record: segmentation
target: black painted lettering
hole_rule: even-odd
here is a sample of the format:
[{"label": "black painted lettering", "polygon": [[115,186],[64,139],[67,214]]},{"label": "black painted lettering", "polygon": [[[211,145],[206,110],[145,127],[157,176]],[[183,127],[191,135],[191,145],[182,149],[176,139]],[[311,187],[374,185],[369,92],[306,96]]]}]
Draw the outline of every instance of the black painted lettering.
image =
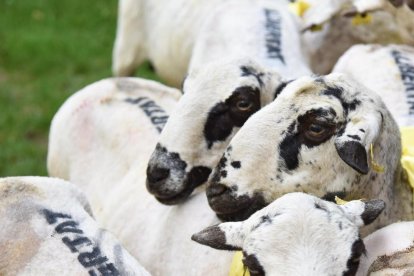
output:
[{"label": "black painted lettering", "polygon": [[285,63],[284,57],[282,53],[281,28],[281,19],[280,15],[277,10],[264,9],[266,21],[265,25],[266,29],[266,36],[265,38],[268,57],[280,60],[284,65]]},{"label": "black painted lettering", "polygon": [[112,263],[108,263],[98,267],[99,272],[104,276],[119,276],[120,274],[120,273]]},{"label": "black painted lettering", "polygon": [[411,100],[412,96],[412,92],[414,91],[414,65],[408,57],[405,56],[400,52],[392,49],[391,54],[393,56],[394,60],[398,67],[405,87],[407,99],[409,107],[409,113],[410,115],[414,115],[414,104]]},{"label": "black painted lettering", "polygon": [[93,266],[96,266],[106,262],[109,259],[105,256],[102,256],[101,253],[100,249],[98,247],[94,247],[92,251],[93,252],[84,252],[79,254],[78,259],[81,264],[86,268]]},{"label": "black painted lettering", "polygon": [[51,211],[46,209],[43,209],[42,211],[46,219],[49,224],[53,224],[56,223],[58,218],[67,218],[71,219],[72,217],[69,215],[56,212]]},{"label": "black painted lettering", "polygon": [[70,249],[72,253],[74,253],[78,252],[77,246],[82,245],[91,245],[92,243],[90,239],[86,237],[79,237],[73,240],[72,240],[67,237],[63,237],[62,240],[63,243]]},{"label": "black painted lettering", "polygon": [[81,229],[77,228],[78,224],[78,223],[72,220],[64,222],[63,222],[58,225],[57,225],[55,229],[57,233],[74,233],[83,234],[83,232]]},{"label": "black painted lettering", "polygon": [[126,99],[126,102],[133,104],[137,104],[141,102],[143,100],[147,98],[143,97],[138,97],[140,98],[132,99],[130,98]]},{"label": "black painted lettering", "polygon": [[126,102],[134,104],[138,104],[139,102],[139,105],[138,105],[151,121],[154,126],[157,130],[160,133],[165,125],[166,121],[168,120],[168,116],[164,110],[152,100],[145,97],[141,97],[136,99],[132,99],[128,98]]}]

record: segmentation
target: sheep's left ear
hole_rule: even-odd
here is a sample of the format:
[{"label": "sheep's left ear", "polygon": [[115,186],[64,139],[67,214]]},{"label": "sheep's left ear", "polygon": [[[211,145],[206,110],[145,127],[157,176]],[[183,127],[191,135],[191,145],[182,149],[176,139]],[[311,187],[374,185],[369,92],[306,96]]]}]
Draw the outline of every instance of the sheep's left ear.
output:
[{"label": "sheep's left ear", "polygon": [[344,162],[357,171],[362,174],[367,174],[369,171],[368,160],[368,156],[367,152],[370,145],[375,139],[379,133],[382,120],[379,115],[375,113],[367,114],[361,116],[352,116],[342,132],[335,140],[335,146],[338,154]]},{"label": "sheep's left ear", "polygon": [[244,237],[242,233],[242,222],[228,222],[208,227],[198,233],[192,235],[191,239],[201,244],[209,246],[216,249],[223,250],[241,250],[243,245]]},{"label": "sheep's left ear", "polygon": [[340,206],[345,212],[352,217],[355,223],[359,226],[367,225],[373,222],[382,212],[385,208],[385,201],[378,199],[370,200],[364,202],[360,200],[354,200]]}]

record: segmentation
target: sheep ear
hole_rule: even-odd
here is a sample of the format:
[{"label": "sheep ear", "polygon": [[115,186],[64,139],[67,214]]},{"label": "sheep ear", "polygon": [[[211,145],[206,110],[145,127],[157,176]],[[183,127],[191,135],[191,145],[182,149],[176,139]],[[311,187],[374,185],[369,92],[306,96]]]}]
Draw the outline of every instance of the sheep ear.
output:
[{"label": "sheep ear", "polygon": [[373,143],[379,134],[382,120],[381,116],[379,112],[370,112],[370,113],[361,115],[360,113],[353,116],[348,117],[348,122],[344,127],[344,129],[338,135],[335,140],[335,146],[338,154],[343,161],[355,170],[362,174],[367,174],[369,171],[367,151],[371,143]]},{"label": "sheep ear", "polygon": [[338,153],[342,160],[355,170],[362,174],[366,174],[369,172],[368,161],[367,153],[364,147],[361,143],[354,141],[335,141],[335,146]]},{"label": "sheep ear", "polygon": [[350,215],[354,218],[354,222],[359,226],[371,224],[382,212],[386,206],[384,201],[379,199],[372,200],[366,201],[357,200],[351,201],[345,204],[340,206],[346,213]]},{"label": "sheep ear", "polygon": [[242,222],[228,222],[208,227],[201,231],[193,235],[192,235],[191,239],[201,244],[209,246],[216,249],[223,250],[229,250],[233,251],[242,249],[244,239],[244,235],[242,235]]}]

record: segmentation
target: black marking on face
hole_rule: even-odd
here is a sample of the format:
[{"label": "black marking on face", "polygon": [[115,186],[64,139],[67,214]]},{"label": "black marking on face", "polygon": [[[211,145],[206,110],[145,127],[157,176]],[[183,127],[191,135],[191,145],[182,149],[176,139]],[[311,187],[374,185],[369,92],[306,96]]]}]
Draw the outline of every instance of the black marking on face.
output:
[{"label": "black marking on face", "polygon": [[360,256],[361,258],[362,254],[366,254],[366,251],[365,246],[361,238],[360,238],[354,242],[351,248],[351,255],[347,262],[347,269],[348,270],[344,271],[343,276],[352,276],[356,274],[360,261]]},{"label": "black marking on face", "polygon": [[212,178],[212,182],[219,183],[221,179],[221,171],[225,169],[227,163],[227,159],[223,154],[223,156],[220,160],[215,169]]},{"label": "black marking on face", "polygon": [[346,136],[355,140],[359,141],[362,139],[357,135],[348,135]]},{"label": "black marking on face", "polygon": [[241,167],[241,162],[239,161],[233,161],[232,163],[231,161],[231,166],[236,169],[242,168]]},{"label": "black marking on face", "polygon": [[362,129],[358,129],[362,132],[365,133],[365,130],[361,128]]},{"label": "black marking on face", "polygon": [[125,102],[136,105],[138,105],[151,121],[151,122],[160,134],[168,119],[168,115],[167,114],[163,109],[163,108],[158,105],[152,100],[146,97],[139,97],[137,98],[129,98],[125,100]]},{"label": "black marking on face", "polygon": [[283,82],[276,88],[275,93],[273,99],[276,99],[277,97],[288,84],[294,80],[290,80],[288,81]]},{"label": "black marking on face", "polygon": [[346,101],[343,97],[343,88],[336,86],[329,86],[321,93],[324,95],[332,96],[338,99],[340,102],[344,110],[346,116],[350,111],[356,110],[354,109],[361,104],[361,100],[355,99],[350,102]]},{"label": "black marking on face", "polygon": [[265,21],[266,37],[265,37],[267,52],[269,58],[279,59],[285,65],[285,60],[282,51],[282,42],[281,23],[282,19],[278,11],[268,9],[264,9],[265,17]]},{"label": "black marking on face", "polygon": [[243,256],[244,256],[243,260],[243,264],[248,267],[250,275],[255,276],[264,276],[265,274],[264,269],[260,263],[255,255],[256,254],[247,254],[244,250],[243,252]]},{"label": "black marking on face", "polygon": [[228,245],[226,242],[226,237],[225,232],[222,231],[218,225],[213,225],[193,235],[192,235],[191,239],[201,244],[209,246],[216,249],[223,250],[241,250],[241,248],[232,245]]},{"label": "black marking on face", "polygon": [[333,109],[325,109],[319,108],[307,111],[304,115],[300,115],[297,120],[291,124],[288,128],[286,136],[283,139],[279,146],[280,157],[284,162],[285,167],[289,170],[293,170],[297,168],[299,164],[299,154],[300,148],[304,145],[310,148],[320,145],[330,139],[336,130],[336,124],[331,120],[337,115]]},{"label": "black marking on face", "polygon": [[345,199],[347,195],[348,194],[344,191],[337,191],[335,192],[327,192],[321,199],[332,202],[335,202],[335,198],[336,196],[340,198],[341,199]]},{"label": "black marking on face", "polygon": [[264,83],[262,79],[265,74],[266,73],[260,72],[256,72],[258,71],[254,68],[250,66],[241,66],[240,68],[242,72],[242,75],[240,75],[244,77],[247,76],[252,76],[256,78],[261,88],[262,86],[263,88]]},{"label": "black marking on face", "polygon": [[393,56],[394,60],[398,67],[400,72],[401,78],[404,84],[406,92],[406,98],[409,108],[409,113],[410,115],[414,115],[414,65],[411,60],[402,53],[396,50],[392,50],[391,55]]},{"label": "black marking on face", "polygon": [[243,86],[236,89],[232,94],[225,102],[221,102],[217,104],[210,110],[204,129],[204,135],[207,141],[208,148],[211,149],[214,142],[225,141],[231,133],[234,127],[241,127],[252,114],[259,110],[261,106],[260,99],[260,91],[257,87]]},{"label": "black marking on face", "polygon": [[187,176],[187,181],[189,184],[190,182],[192,187],[196,187],[206,182],[212,170],[210,168],[203,166],[194,166],[190,171]]}]

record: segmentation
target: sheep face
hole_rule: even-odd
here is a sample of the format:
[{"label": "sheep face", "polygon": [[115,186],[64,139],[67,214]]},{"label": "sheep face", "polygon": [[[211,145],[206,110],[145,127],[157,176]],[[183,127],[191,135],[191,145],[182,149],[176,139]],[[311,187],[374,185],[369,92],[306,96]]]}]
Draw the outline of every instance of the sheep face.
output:
[{"label": "sheep face", "polygon": [[280,83],[280,78],[276,73],[264,70],[261,66],[247,59],[242,59],[216,63],[211,63],[200,70],[196,70],[189,74],[183,85],[184,94],[180,100],[174,112],[169,119],[161,134],[159,142],[150,159],[147,170],[147,188],[159,201],[165,204],[176,204],[187,198],[196,187],[206,182],[213,168],[217,163],[232,137],[248,118],[265,104],[273,100],[276,88]]},{"label": "sheep face", "polygon": [[[275,101],[251,117],[232,140],[214,171],[207,189],[209,204],[222,220],[240,220],[246,218],[259,209],[286,193],[300,191],[313,194],[330,200],[334,195],[349,198],[371,198],[380,194],[385,188],[377,187],[383,184],[371,185],[370,179],[385,177],[384,186],[392,183],[399,157],[400,145],[398,128],[378,96],[359,84],[340,74],[333,74],[316,78],[303,77],[287,85]],[[369,169],[368,151],[373,143],[376,161],[387,166],[387,170],[381,174]]]},{"label": "sheep face", "polygon": [[299,193],[290,193],[281,197],[268,206],[257,212],[248,219],[241,222],[228,222],[210,227],[192,236],[192,239],[200,243],[217,249],[228,250],[243,250],[243,263],[249,270],[251,275],[355,275],[361,255],[365,253],[365,248],[359,234],[359,227],[371,223],[381,212],[385,206],[384,202],[380,200],[375,200],[364,202],[357,200],[349,202],[344,205],[338,205],[307,194]]}]

